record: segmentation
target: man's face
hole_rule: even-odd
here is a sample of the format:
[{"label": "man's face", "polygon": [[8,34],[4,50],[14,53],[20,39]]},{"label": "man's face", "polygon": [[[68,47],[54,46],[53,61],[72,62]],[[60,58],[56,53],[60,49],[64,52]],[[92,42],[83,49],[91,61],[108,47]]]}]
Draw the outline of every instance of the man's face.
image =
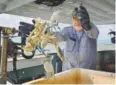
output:
[{"label": "man's face", "polygon": [[75,30],[81,32],[79,31],[83,31],[83,29],[81,25],[81,23],[79,19],[75,17],[73,17],[72,21],[73,23],[73,27],[74,25]]}]

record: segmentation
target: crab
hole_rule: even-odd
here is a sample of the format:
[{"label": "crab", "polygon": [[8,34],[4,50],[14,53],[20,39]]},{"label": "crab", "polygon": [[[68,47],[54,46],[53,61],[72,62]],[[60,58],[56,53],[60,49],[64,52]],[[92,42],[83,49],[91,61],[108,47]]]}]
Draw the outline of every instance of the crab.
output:
[{"label": "crab", "polygon": [[57,54],[63,63],[64,61],[65,63],[65,59],[63,54],[59,46],[58,45],[55,33],[51,31],[51,30],[55,29],[53,30],[57,29],[54,27],[57,25],[48,21],[38,20],[40,21],[36,21],[35,23],[35,27],[32,31],[27,38],[27,42],[25,46],[24,47],[24,51],[31,52],[37,49],[38,47],[39,51],[41,51],[44,56],[47,57],[47,55],[45,53],[45,47],[50,43],[54,45],[56,49],[57,53]]}]

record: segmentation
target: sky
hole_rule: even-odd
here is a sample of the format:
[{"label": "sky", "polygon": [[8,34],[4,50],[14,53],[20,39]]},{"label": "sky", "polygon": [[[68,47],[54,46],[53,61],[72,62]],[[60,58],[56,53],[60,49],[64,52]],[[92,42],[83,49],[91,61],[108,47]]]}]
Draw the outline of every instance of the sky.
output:
[{"label": "sky", "polygon": [[[13,27],[15,27],[17,30],[19,26],[19,22],[22,21],[29,23],[33,23],[31,21],[33,18],[26,17],[14,15],[6,14],[0,14],[0,26]],[[100,33],[98,39],[98,44],[111,44],[110,40],[111,36],[107,34],[109,33],[107,32],[110,32],[110,29],[115,30],[115,25],[113,24],[109,24],[111,25],[97,25],[98,28]],[[61,23],[60,22],[59,27],[62,28],[69,25],[70,24],[65,24]],[[20,38],[19,40],[20,37],[16,38],[13,38],[14,41],[20,42]]]}]

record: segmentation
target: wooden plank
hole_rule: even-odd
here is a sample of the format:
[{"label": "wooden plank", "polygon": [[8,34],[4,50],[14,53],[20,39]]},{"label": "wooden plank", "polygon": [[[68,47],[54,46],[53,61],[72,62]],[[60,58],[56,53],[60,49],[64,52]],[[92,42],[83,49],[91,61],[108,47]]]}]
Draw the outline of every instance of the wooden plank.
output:
[{"label": "wooden plank", "polygon": [[83,69],[72,69],[70,70],[56,74],[55,77],[53,77],[49,79],[43,78],[35,80],[25,83],[26,84],[115,84],[115,75],[114,73],[104,72],[91,70]]},{"label": "wooden plank", "polygon": [[[115,74],[113,73],[100,71],[89,70],[85,69],[81,69],[81,73],[84,77],[87,76],[91,79],[94,84],[115,84]],[[84,74],[86,75],[83,75]]]}]

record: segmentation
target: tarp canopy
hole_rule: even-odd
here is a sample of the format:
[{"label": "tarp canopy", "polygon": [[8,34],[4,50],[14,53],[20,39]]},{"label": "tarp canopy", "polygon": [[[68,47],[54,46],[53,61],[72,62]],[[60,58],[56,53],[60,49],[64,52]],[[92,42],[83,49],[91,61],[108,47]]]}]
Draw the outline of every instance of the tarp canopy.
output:
[{"label": "tarp canopy", "polygon": [[[27,17],[31,17],[33,18],[40,17],[44,19],[50,19],[51,16],[54,11],[60,11],[60,13],[58,19],[60,22],[65,23],[71,24],[72,22],[71,17],[71,13],[74,8],[74,7],[78,7],[80,5],[81,1],[82,0],[64,0],[66,1],[62,4],[58,6],[54,7],[49,7],[45,5],[39,5],[33,2],[36,0],[0,0],[0,9],[1,13],[5,12],[6,13],[12,14],[19,15]],[[96,24],[114,24],[115,22],[115,18],[114,20],[115,14],[115,0],[84,0],[84,4],[83,5],[88,9],[91,19],[91,21],[95,23]]]}]

